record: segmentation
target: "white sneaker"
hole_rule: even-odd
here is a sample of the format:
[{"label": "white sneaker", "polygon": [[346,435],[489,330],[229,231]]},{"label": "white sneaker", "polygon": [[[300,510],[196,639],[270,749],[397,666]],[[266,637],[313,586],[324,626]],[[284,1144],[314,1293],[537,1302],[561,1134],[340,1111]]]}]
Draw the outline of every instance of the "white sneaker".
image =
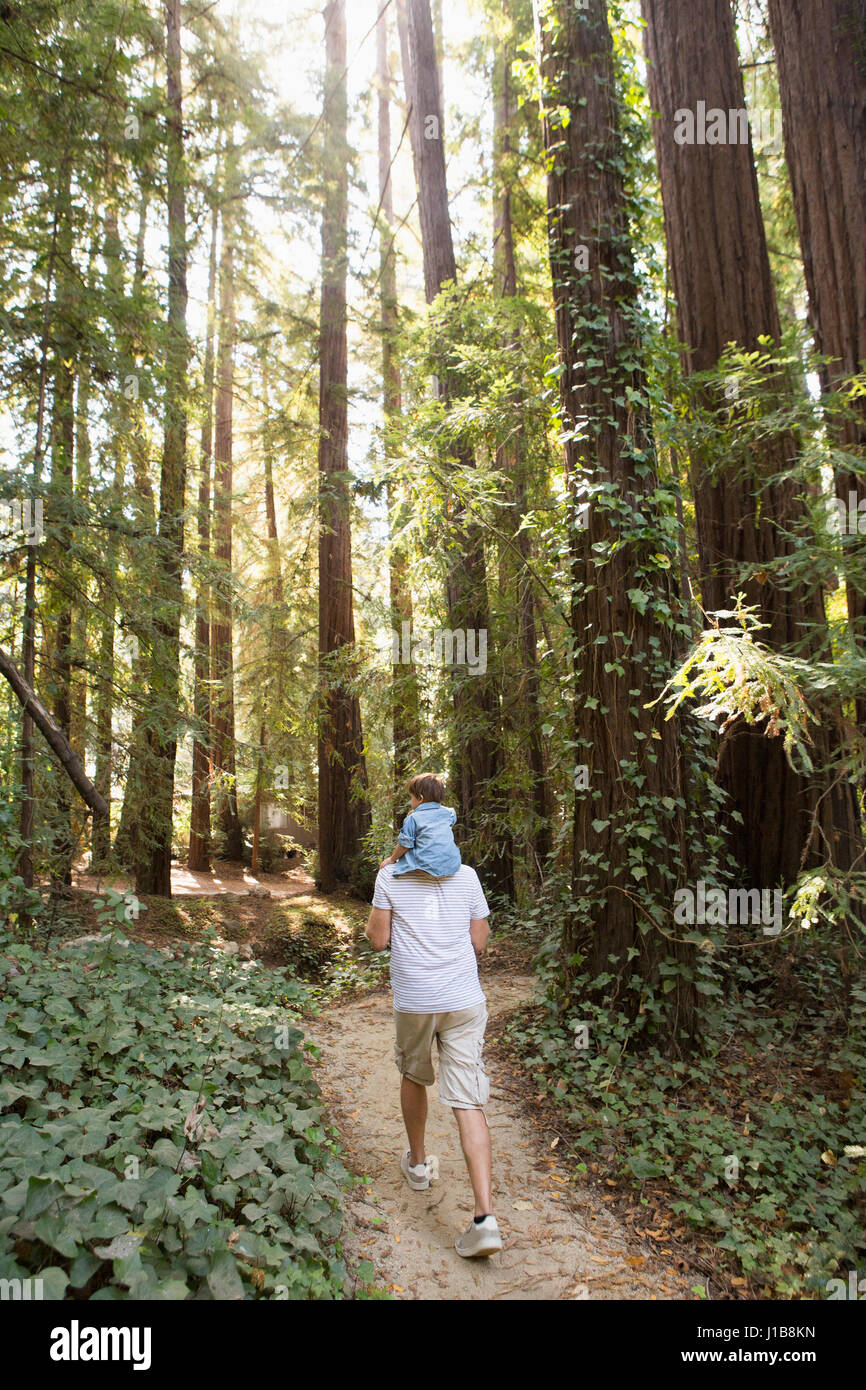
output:
[{"label": "white sneaker", "polygon": [[482,1222],[477,1223],[473,1222],[455,1244],[456,1251],[465,1258],[486,1257],[502,1249],[502,1239],[495,1216],[487,1215]]},{"label": "white sneaker", "polygon": [[407,1149],[401,1160],[401,1169],[410,1186],[414,1190],[425,1190],[429,1188],[431,1178],[438,1178],[438,1160],[429,1158],[419,1165],[410,1165],[411,1150]]}]

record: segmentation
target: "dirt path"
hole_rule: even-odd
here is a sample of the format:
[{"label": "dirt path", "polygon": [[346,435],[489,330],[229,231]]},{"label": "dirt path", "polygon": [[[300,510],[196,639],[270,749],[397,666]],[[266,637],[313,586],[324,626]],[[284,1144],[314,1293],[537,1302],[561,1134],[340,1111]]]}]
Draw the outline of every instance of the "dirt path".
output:
[{"label": "dirt path", "polygon": [[[393,1059],[391,991],[332,1009],[307,1032],[323,1048],[316,1072],[332,1118],[339,1127],[350,1165],[372,1180],[367,1188],[347,1197],[344,1244],[351,1263],[368,1258],[397,1298],[408,1300],[508,1299],[515,1300],[690,1298],[688,1286],[680,1276],[665,1270],[647,1250],[636,1246],[590,1188],[572,1188],[554,1156],[541,1155],[538,1136],[524,1116],[516,1093],[509,1093],[507,1065],[497,1059],[495,1048],[485,1049],[485,1064],[492,1084],[487,1112],[493,1146],[495,1210],[504,1241],[503,1251],[489,1260],[463,1261],[452,1245],[472,1217],[471,1194],[452,1111],[439,1102],[437,1086],[430,1088],[428,1152],[439,1158],[440,1177],[426,1192],[411,1192],[398,1166],[406,1142],[399,1111],[398,1077]],[[533,994],[533,978],[499,976],[483,981],[491,1018],[510,1011]]]},{"label": "dirt path", "polygon": [[[220,863],[208,871],[191,871],[174,861],[171,868],[172,897],[248,896],[264,889],[273,898],[293,897],[309,893],[314,887],[314,882],[305,869],[299,867],[280,874],[257,873],[254,877],[243,865],[236,863]],[[107,880],[76,871],[73,880],[75,888],[97,893],[108,887],[123,891],[131,889],[131,881],[121,876]]]}]

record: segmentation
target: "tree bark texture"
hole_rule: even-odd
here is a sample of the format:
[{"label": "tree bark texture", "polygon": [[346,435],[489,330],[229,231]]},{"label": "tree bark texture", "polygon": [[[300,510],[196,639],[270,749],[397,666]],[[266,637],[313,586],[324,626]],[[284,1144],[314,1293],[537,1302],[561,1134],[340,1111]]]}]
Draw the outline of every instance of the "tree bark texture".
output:
[{"label": "tree bark texture", "polygon": [[[750,143],[677,143],[674,138],[677,111],[706,103],[706,109],[745,110],[745,97],[729,0],[696,0],[687,8],[652,0],[643,0],[649,91],[655,113],[654,134],[683,364],[686,373],[714,370],[729,342],[757,351],[762,334],[778,343],[780,326]],[[760,572],[746,584],[738,578],[742,565],[765,565],[792,551],[783,529],[803,524],[805,510],[792,482],[768,482],[796,458],[798,440],[786,433],[768,437],[746,457],[719,465],[712,455],[691,458],[703,609],[711,611],[729,607],[733,594],[741,588],[767,626],[760,638],[776,649],[806,641],[805,654],[826,653],[827,633],[821,593],[801,587],[786,589]],[[802,866],[829,857],[840,867],[849,868],[858,852],[859,830],[853,788],[801,776],[790,767],[780,738],[767,738],[763,727],[737,722],[720,739],[719,778],[741,820],[729,820],[733,851],[750,887],[771,888],[794,880]],[[839,710],[825,709],[816,739],[816,765],[826,762],[840,742]]]}]

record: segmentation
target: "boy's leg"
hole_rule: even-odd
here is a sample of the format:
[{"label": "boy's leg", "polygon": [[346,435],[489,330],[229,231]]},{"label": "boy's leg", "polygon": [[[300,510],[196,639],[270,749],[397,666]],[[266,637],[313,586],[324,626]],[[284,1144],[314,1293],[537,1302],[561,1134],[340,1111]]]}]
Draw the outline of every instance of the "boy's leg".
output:
[{"label": "boy's leg", "polygon": [[410,1148],[410,1162],[414,1167],[426,1160],[425,1139],[425,1132],[428,1108],[426,1087],[404,1075],[401,1080],[401,1089],[400,1096],[402,1113]]},{"label": "boy's leg", "polygon": [[454,1107],[454,1111],[459,1129],[461,1143],[473,1191],[475,1204],[475,1216],[492,1215],[491,1194],[491,1149],[489,1129],[483,1110],[459,1108]]}]

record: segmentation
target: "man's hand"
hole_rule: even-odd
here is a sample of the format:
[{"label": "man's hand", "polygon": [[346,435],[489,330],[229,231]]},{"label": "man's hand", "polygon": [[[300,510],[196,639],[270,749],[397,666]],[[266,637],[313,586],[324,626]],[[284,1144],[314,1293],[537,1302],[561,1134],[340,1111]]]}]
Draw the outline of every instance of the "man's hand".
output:
[{"label": "man's hand", "polygon": [[396,863],[396,860],[393,855],[391,855],[382,861],[379,867],[381,869],[389,865]]},{"label": "man's hand", "polygon": [[391,928],[391,909],[372,907],[366,928],[365,933],[374,950],[380,951],[385,949],[390,944]]}]

